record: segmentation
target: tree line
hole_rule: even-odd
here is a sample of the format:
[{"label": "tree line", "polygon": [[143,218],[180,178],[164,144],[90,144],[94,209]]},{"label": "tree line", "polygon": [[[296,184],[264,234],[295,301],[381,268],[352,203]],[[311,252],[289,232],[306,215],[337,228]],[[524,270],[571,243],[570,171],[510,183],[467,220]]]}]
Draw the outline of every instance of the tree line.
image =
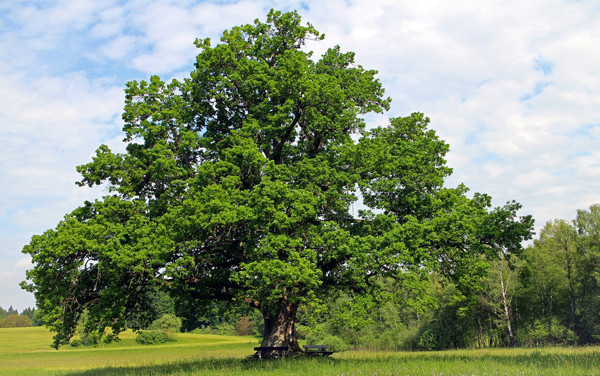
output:
[{"label": "tree line", "polygon": [[24,308],[20,314],[17,309],[13,309],[12,305],[6,310],[0,307],[0,328],[20,327],[41,326],[42,324],[36,312],[35,308]]},{"label": "tree line", "polygon": [[[345,296],[330,301],[328,318],[317,325],[316,329],[338,337],[354,347],[424,349],[441,349],[475,347],[563,345],[584,345],[600,343],[600,223],[600,204],[578,210],[575,220],[557,219],[546,223],[533,243],[522,251],[494,260],[485,260],[486,272],[465,288],[436,272],[431,274],[423,287],[427,292],[427,298],[416,304],[410,303],[410,291],[401,292],[397,298],[377,304],[370,302],[365,304]],[[394,282],[389,282],[392,290]]]}]

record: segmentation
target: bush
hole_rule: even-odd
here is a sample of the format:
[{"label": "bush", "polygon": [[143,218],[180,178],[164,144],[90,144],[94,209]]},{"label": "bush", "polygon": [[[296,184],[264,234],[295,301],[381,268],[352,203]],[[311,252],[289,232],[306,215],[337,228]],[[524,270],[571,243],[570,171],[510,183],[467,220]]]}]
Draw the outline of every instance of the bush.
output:
[{"label": "bush", "polygon": [[161,331],[145,331],[138,333],[136,338],[136,342],[143,345],[161,344],[175,341],[174,337],[168,333]]},{"label": "bush", "polygon": [[194,329],[189,333],[198,334],[211,334],[222,335],[233,336],[237,335],[235,326],[231,324],[227,323],[222,323],[215,327],[208,326],[204,326],[199,328]]},{"label": "bush", "polygon": [[405,350],[414,350],[418,347],[419,333],[419,328],[415,326],[416,327],[409,328],[399,334],[399,345],[398,349]]},{"label": "bush", "polygon": [[100,342],[101,336],[99,333],[95,332],[90,332],[92,333],[84,333],[84,334],[81,338],[82,344],[85,346],[96,346]]},{"label": "bush", "polygon": [[99,343],[102,342],[105,344],[109,344],[113,342],[117,342],[121,340],[116,336],[112,334],[107,335],[102,338],[99,333],[95,332],[90,333],[84,333],[80,338],[72,339],[69,344],[71,347],[90,346],[98,346]]},{"label": "bush", "polygon": [[528,346],[563,345],[573,345],[577,343],[578,339],[575,333],[560,322],[555,316],[549,319],[545,318],[541,319],[536,319],[528,328],[518,331],[521,344]]},{"label": "bush", "polygon": [[108,344],[112,343],[113,342],[118,342],[120,341],[119,337],[113,334],[108,334],[110,335],[105,336],[102,340],[103,343]]},{"label": "bush", "polygon": [[182,324],[182,320],[174,315],[169,314],[165,314],[158,319],[152,322],[148,329],[153,330],[157,330],[169,332],[176,332],[180,331]]},{"label": "bush", "polygon": [[348,350],[350,346],[343,340],[339,337],[333,335],[327,334],[320,332],[314,332],[307,336],[307,344],[316,345],[327,345],[329,351],[343,351]]},{"label": "bush", "polygon": [[236,333],[236,335],[241,336],[251,336],[254,334],[253,329],[253,325],[248,316],[240,316],[237,320],[235,327]]},{"label": "bush", "polygon": [[389,330],[385,330],[380,333],[379,334],[373,344],[375,349],[386,350],[396,350],[400,348],[400,333],[402,332],[397,332]]},{"label": "bush", "polygon": [[418,336],[417,349],[420,350],[432,351],[433,350],[441,350],[443,346],[440,346],[440,342],[436,332],[433,327],[429,325],[424,325],[426,326],[422,327]]},{"label": "bush", "polygon": [[206,328],[196,328],[192,330],[188,333],[195,334],[214,334],[216,333],[211,333],[209,332],[210,330]]}]

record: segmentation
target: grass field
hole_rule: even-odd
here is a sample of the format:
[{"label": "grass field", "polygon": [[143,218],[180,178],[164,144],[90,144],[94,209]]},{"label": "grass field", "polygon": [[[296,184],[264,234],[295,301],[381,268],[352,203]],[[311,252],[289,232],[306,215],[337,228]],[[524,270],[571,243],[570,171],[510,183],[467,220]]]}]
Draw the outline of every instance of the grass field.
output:
[{"label": "grass field", "polygon": [[0,329],[0,375],[84,375],[88,376],[131,375],[308,375],[541,375],[600,375],[600,347],[570,348],[464,350],[433,352],[370,352],[362,351],[338,353],[327,359],[291,359],[264,361],[245,358],[257,344],[255,338],[189,334],[180,334],[178,342],[163,345],[143,346],[136,344],[132,333],[123,333],[121,342],[95,347],[64,347],[57,351],[50,348],[51,334],[43,328],[16,328],[12,329]]}]

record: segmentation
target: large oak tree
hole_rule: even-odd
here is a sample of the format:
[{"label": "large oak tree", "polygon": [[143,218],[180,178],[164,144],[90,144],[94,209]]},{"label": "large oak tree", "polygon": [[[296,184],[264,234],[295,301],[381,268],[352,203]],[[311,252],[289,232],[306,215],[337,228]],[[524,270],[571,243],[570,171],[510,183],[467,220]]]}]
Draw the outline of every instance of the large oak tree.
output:
[{"label": "large oak tree", "polygon": [[[518,248],[521,241],[531,235],[531,218],[516,218],[517,204],[509,210],[491,210],[489,196],[477,194],[468,199],[465,187],[444,188],[444,180],[451,172],[443,158],[450,148],[428,128],[429,120],[420,114],[390,119],[389,124],[367,131],[362,114],[387,111],[390,103],[375,72],[354,63],[354,54],[333,46],[317,60],[305,49],[306,40],[322,40],[324,36],[309,24],[304,27],[298,14],[270,11],[266,21],[225,30],[220,43],[213,47],[208,39],[195,41],[200,51],[189,79],[165,83],[155,76],[148,81],[127,83],[124,113],[126,153],[115,153],[102,144],[91,162],[78,168],[81,186],[107,184],[111,195],[77,208],[53,229],[33,238],[23,251],[32,256],[34,265],[22,286],[34,293],[46,324],[56,332],[54,346],[69,343],[82,312],[87,312],[86,330],[121,332],[131,317],[151,320],[151,300],[157,287],[176,297],[178,310],[197,310],[206,302],[220,300],[253,307],[261,311],[265,324],[263,346],[287,345],[300,352],[294,328],[299,307],[317,303],[330,292],[341,289],[364,295],[377,288],[377,278],[386,277],[407,283],[436,269],[468,286],[473,271],[481,269],[482,255],[495,256],[501,247]],[[353,204],[361,198],[366,209],[354,214]]]}]

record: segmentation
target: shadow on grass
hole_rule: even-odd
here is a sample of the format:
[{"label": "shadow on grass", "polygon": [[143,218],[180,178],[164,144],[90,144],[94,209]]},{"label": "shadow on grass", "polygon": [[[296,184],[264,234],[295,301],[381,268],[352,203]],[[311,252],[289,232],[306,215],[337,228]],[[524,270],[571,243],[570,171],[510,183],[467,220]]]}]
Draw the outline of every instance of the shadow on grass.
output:
[{"label": "shadow on grass", "polygon": [[364,369],[384,369],[393,370],[398,368],[438,364],[488,365],[493,368],[502,369],[513,367],[538,370],[559,369],[568,370],[574,367],[592,372],[600,368],[600,358],[597,352],[589,353],[554,354],[535,351],[524,353],[502,354],[482,354],[468,355],[447,351],[449,352],[389,353],[377,356],[377,352],[373,352],[373,356],[367,355],[363,358],[326,358],[302,357],[277,360],[260,360],[248,358],[205,359],[189,360],[153,365],[106,367],[68,373],[68,376],[109,376],[132,375],[138,376],[145,375],[159,376],[168,375],[201,375],[207,373],[216,373],[229,375],[242,373],[259,374],[301,374],[304,369],[307,374],[330,374],[341,370]]},{"label": "shadow on grass", "polygon": [[336,364],[345,360],[326,358],[319,359],[315,358],[303,358],[294,358],[267,360],[263,360],[248,358],[237,359],[233,358],[223,359],[212,359],[182,360],[169,363],[150,365],[128,366],[104,367],[67,373],[67,376],[112,376],[133,375],[137,376],[146,375],[158,376],[167,375],[201,375],[208,372],[216,372],[225,371],[225,373],[254,371],[259,372],[268,372],[268,370],[295,369],[301,365],[308,366],[319,362],[322,366],[335,368]]}]

